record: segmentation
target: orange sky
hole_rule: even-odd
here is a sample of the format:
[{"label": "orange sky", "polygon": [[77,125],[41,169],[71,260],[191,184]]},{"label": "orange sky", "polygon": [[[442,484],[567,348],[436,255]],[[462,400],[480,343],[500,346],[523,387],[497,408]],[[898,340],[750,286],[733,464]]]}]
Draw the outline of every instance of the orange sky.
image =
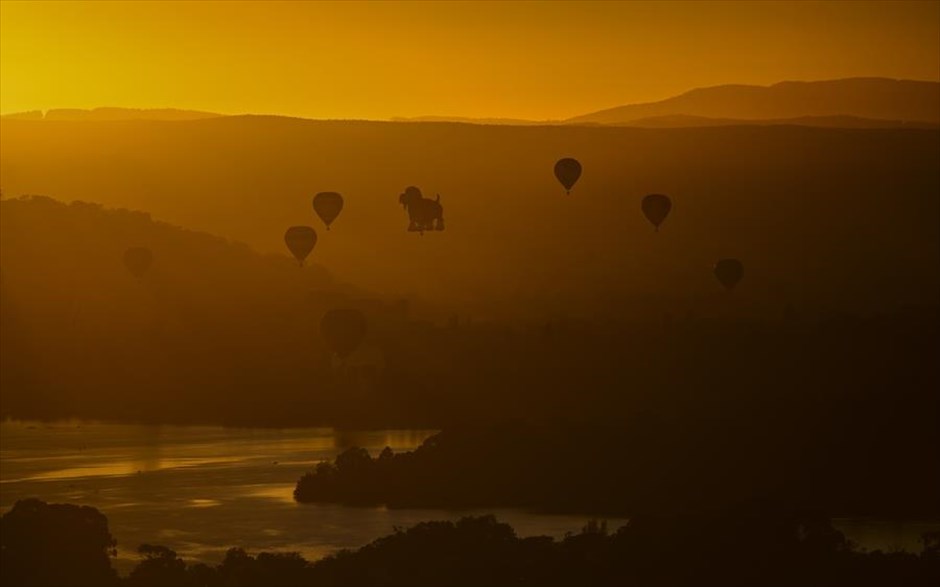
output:
[{"label": "orange sky", "polygon": [[318,118],[382,118],[425,115],[563,118],[620,104],[661,99],[695,87],[725,83],[767,84],[782,80],[874,76],[940,80],[940,2],[849,2],[477,3],[127,2],[2,2],[0,6],[0,113],[64,107],[124,106],[189,108],[227,113],[273,113]]}]

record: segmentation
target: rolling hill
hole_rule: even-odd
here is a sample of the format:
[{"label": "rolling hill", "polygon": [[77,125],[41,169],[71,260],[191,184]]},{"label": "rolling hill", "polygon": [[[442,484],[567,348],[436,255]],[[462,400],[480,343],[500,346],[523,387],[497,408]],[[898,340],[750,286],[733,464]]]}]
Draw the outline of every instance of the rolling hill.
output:
[{"label": "rolling hill", "polygon": [[[286,421],[303,419],[304,413],[290,415],[301,406],[322,410],[331,397],[330,360],[319,334],[319,318],[332,307],[358,307],[368,318],[374,334],[382,332],[382,324],[403,322],[407,308],[396,300],[385,302],[352,287],[337,283],[323,267],[312,263],[303,269],[285,255],[263,255],[241,243],[155,221],[145,212],[106,208],[88,202],[63,203],[44,196],[0,200],[0,379],[0,418],[65,418],[75,416],[167,422]],[[144,245],[153,252],[153,264],[142,276],[136,277],[122,263],[125,249]],[[350,364],[367,363],[371,357],[353,354]],[[272,401],[271,388],[276,388],[279,401]]]}]

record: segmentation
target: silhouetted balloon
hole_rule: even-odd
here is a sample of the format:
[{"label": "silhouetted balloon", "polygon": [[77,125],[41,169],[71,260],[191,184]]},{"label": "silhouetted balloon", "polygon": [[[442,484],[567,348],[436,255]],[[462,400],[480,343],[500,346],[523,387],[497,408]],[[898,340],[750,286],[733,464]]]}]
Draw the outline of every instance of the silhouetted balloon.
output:
[{"label": "silhouetted balloon", "polygon": [[554,168],[554,172],[557,179],[566,188],[566,193],[570,194],[570,190],[578,180],[581,174],[582,170],[581,164],[576,160],[572,158],[563,158],[556,162]]},{"label": "silhouetted balloon", "polygon": [[336,354],[340,359],[344,359],[359,347],[366,333],[366,322],[362,313],[354,309],[334,309],[327,312],[321,320],[321,332],[330,350]]},{"label": "silhouetted balloon", "polygon": [[644,197],[641,204],[642,210],[647,219],[652,223],[657,231],[660,225],[668,215],[671,210],[672,205],[669,197],[662,194],[651,194]]},{"label": "silhouetted balloon", "polygon": [[729,290],[735,287],[738,282],[743,278],[743,265],[738,259],[721,259],[715,264],[714,273],[718,280]]},{"label": "silhouetted balloon", "polygon": [[343,207],[343,198],[339,193],[333,192],[321,192],[316,194],[313,200],[313,206],[315,211],[329,230],[331,223],[337,218]]},{"label": "silhouetted balloon", "polygon": [[149,249],[142,247],[131,247],[126,250],[124,254],[124,263],[127,268],[134,276],[139,278],[148,270],[152,263],[153,258],[152,253]]},{"label": "silhouetted balloon", "polygon": [[308,226],[293,226],[287,229],[284,238],[286,245],[301,266],[307,256],[312,252],[317,242],[317,235],[314,229]]}]

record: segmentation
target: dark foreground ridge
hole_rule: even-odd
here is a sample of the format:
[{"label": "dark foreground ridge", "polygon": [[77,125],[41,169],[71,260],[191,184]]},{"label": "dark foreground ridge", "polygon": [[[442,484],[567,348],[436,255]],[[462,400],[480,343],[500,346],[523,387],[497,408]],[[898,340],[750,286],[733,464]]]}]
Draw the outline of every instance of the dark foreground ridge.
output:
[{"label": "dark foreground ridge", "polygon": [[173,551],[163,546],[141,545],[138,550],[143,559],[126,578],[118,577],[109,564],[115,543],[108,530],[106,517],[94,508],[21,500],[2,519],[2,584],[6,586],[72,585],[209,586],[295,586],[603,585],[936,585],[940,579],[940,533],[924,534],[921,554],[859,551],[830,525],[828,518],[818,514],[774,511],[750,507],[704,515],[639,516],[611,533],[604,523],[590,522],[578,533],[557,541],[549,537],[519,538],[509,525],[498,522],[493,516],[467,517],[455,522],[425,522],[376,540],[358,550],[341,552],[312,563],[293,553],[263,553],[253,556],[238,548],[230,549],[221,565],[187,564]]}]

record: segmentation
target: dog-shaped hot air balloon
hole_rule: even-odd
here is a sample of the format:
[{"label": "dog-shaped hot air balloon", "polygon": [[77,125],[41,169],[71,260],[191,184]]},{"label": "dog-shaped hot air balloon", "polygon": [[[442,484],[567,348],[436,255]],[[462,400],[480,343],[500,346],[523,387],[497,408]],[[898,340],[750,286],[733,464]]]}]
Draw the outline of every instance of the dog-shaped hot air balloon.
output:
[{"label": "dog-shaped hot air balloon", "polygon": [[427,231],[435,230],[440,231],[444,230],[443,208],[440,203],[440,194],[433,200],[424,198],[420,189],[414,186],[409,186],[399,197],[399,201],[408,213],[410,223],[407,231],[423,233]]}]

